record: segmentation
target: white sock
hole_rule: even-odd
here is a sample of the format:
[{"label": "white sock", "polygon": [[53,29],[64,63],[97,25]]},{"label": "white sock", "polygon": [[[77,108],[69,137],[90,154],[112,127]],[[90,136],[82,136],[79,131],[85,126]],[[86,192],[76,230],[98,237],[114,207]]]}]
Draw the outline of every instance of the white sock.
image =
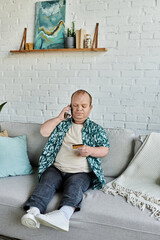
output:
[{"label": "white sock", "polygon": [[70,206],[65,205],[61,207],[60,210],[61,211],[62,211],[66,218],[69,220],[74,212],[75,209],[74,208]]},{"label": "white sock", "polygon": [[34,215],[34,216],[38,214],[40,214],[40,210],[36,207],[30,207],[30,209],[26,212],[28,212]]}]

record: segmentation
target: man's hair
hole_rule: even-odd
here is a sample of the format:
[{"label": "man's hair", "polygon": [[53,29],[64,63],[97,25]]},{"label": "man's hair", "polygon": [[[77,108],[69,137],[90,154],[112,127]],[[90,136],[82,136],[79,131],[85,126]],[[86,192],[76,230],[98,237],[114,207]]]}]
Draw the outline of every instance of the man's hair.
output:
[{"label": "man's hair", "polygon": [[72,94],[71,99],[71,101],[72,103],[72,99],[75,94],[79,95],[82,94],[88,94],[88,95],[90,99],[90,105],[92,105],[92,97],[86,90],[80,89],[76,91]]}]

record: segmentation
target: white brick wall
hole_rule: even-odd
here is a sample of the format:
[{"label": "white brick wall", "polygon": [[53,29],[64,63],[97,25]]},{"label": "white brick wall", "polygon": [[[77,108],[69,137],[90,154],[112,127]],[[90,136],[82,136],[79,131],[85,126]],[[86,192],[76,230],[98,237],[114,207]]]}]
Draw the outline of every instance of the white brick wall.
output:
[{"label": "white brick wall", "polygon": [[26,1],[18,0],[0,0],[0,102],[7,101],[8,103],[0,114],[0,121],[36,122],[41,123],[47,119],[57,115],[61,109],[70,102],[70,96],[72,92],[80,88],[84,88],[92,94],[94,107],[91,115],[92,119],[106,127],[130,128],[135,130],[138,133],[148,133],[152,131],[160,131],[160,42],[160,0],[67,0],[66,19],[66,27],[71,25],[71,21],[75,18],[76,29],[83,28],[93,36],[96,22],[99,22],[99,47],[107,47],[109,52],[95,53],[84,53],[80,52],[74,53],[58,53],[10,54],[9,50],[18,49],[20,45],[24,29],[24,27],[28,27],[27,42],[33,42],[34,38],[34,26],[35,2],[39,0],[30,0]]}]

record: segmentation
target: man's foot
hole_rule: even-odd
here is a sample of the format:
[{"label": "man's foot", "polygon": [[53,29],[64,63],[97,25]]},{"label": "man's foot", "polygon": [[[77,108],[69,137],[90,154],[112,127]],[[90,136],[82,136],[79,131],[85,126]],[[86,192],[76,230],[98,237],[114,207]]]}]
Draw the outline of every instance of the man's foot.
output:
[{"label": "man's foot", "polygon": [[34,207],[33,207],[26,212],[28,213],[24,215],[21,219],[21,223],[25,226],[32,229],[36,229],[40,228],[40,223],[36,220],[35,216],[40,213],[39,209]]},{"label": "man's foot", "polygon": [[69,231],[69,221],[60,210],[58,210],[45,214],[37,214],[35,218],[36,218],[37,221],[43,225],[54,228],[58,230],[65,231]]}]

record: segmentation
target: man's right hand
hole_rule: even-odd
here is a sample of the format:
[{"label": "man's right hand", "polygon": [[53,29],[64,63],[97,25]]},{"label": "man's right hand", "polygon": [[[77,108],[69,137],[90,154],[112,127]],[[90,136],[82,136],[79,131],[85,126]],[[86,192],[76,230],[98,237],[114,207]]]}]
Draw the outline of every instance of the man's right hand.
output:
[{"label": "man's right hand", "polygon": [[47,137],[49,137],[52,132],[61,121],[65,120],[64,114],[70,110],[70,105],[69,105],[65,107],[64,107],[58,116],[55,118],[50,119],[43,123],[41,126],[40,132],[42,136]]},{"label": "man's right hand", "polygon": [[[70,105],[69,105],[65,107],[64,107],[58,116],[59,120],[61,121],[65,120],[65,113],[69,111],[70,109]],[[69,118],[69,115],[68,116]]]}]

